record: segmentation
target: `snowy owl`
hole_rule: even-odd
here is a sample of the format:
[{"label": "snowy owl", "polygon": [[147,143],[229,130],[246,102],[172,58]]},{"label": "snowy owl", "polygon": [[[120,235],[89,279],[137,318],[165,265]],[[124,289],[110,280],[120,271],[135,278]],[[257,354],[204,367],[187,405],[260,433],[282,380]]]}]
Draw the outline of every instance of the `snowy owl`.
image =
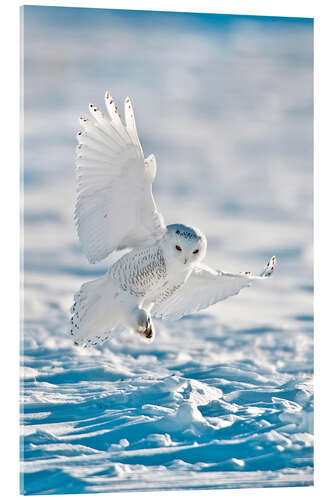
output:
[{"label": "snowy owl", "polygon": [[203,263],[207,246],[206,237],[199,229],[181,224],[166,225],[156,206],[152,193],[152,186],[156,173],[156,160],[152,154],[145,159],[137,132],[132,104],[128,97],[125,101],[125,124],[121,119],[110,93],[106,91],[105,102],[109,117],[105,116],[95,105],[88,105],[93,119],[79,118],[84,130],[77,133],[78,144],[76,158],[77,196],[75,218],[78,235],[84,252],[91,264],[105,258],[113,252],[128,249],[108,270],[104,276],[83,284],[74,297],[70,330],[76,344],[88,346],[104,343],[114,331],[129,330],[138,334],[147,341],[153,341],[156,331],[151,317],[166,319],[178,319],[185,315],[198,311],[238,293],[243,288],[249,286],[252,280],[265,279],[273,273],[275,257],[271,258],[261,274],[233,273],[212,269]]}]

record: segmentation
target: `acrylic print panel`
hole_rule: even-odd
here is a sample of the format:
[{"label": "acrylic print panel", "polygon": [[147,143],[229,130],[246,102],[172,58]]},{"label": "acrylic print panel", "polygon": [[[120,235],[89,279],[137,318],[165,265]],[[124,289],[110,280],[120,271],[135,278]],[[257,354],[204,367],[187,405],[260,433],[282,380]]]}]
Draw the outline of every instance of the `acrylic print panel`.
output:
[{"label": "acrylic print panel", "polygon": [[[24,329],[22,335],[22,471],[21,490],[23,494],[88,493],[127,490],[204,489],[310,485],[313,481],[313,323],[312,228],[313,26],[312,19],[193,14],[42,7],[22,8],[23,37],[22,44],[24,95]],[[77,237],[73,216],[75,197],[74,153],[80,116],[89,116],[88,103],[104,108],[104,92],[109,89],[121,108],[127,94],[132,98],[140,140],[146,157],[154,152],[158,167],[153,189],[158,208],[167,224],[179,222],[200,228],[209,241],[205,263],[216,269],[259,272],[269,257],[276,254],[277,266],[273,276],[214,306],[176,321],[154,320],[156,339],[148,344],[132,331],[114,332],[106,343],[87,349],[75,346],[68,332],[72,296],[83,283],[103,275],[111,261],[89,264]]]}]

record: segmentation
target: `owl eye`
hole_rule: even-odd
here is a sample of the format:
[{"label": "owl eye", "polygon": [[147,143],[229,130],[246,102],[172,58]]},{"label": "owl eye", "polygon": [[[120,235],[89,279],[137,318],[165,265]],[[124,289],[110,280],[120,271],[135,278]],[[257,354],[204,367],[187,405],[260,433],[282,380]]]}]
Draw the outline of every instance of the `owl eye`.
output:
[{"label": "owl eye", "polygon": [[178,245],[175,246],[175,247],[178,251],[182,251],[182,248]]},{"label": "owl eye", "polygon": [[199,251],[199,249],[197,249],[193,251],[193,254],[197,254]]}]

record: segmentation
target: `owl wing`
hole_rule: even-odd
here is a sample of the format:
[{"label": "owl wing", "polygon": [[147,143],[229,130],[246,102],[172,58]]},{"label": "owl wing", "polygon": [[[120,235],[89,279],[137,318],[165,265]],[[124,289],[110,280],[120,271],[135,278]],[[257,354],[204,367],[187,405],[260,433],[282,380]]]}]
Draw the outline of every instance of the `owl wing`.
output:
[{"label": "owl wing", "polygon": [[105,102],[109,117],[105,116],[96,106],[89,106],[93,119],[79,118],[84,130],[77,134],[78,142],[76,160],[77,200],[75,210],[75,218],[77,230],[84,252],[91,263],[102,260],[114,250],[153,245],[165,234],[165,226],[162,216],[158,211],[152,193],[152,185],[156,172],[156,161],[152,154],[145,160],[137,133],[132,104],[128,97],[125,101],[125,126],[122,122],[109,92],[105,93]]},{"label": "owl wing", "polygon": [[269,261],[260,275],[254,275],[250,273],[239,273],[235,274],[212,269],[202,263],[195,267],[190,276],[183,286],[165,300],[154,305],[151,312],[152,315],[158,318],[174,320],[178,319],[185,315],[193,313],[198,311],[234,295],[238,294],[241,289],[250,285],[253,280],[258,280],[267,278],[272,274],[276,263],[276,258],[272,257]]}]

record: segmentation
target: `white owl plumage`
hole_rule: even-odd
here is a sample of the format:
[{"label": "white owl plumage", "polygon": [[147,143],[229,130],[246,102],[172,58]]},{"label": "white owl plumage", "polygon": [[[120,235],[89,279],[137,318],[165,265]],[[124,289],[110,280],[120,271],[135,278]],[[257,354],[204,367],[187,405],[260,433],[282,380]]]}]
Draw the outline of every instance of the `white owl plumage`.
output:
[{"label": "white owl plumage", "polygon": [[79,118],[84,130],[77,134],[78,143],[76,161],[77,197],[75,219],[79,238],[84,252],[91,263],[98,262],[117,250],[129,249],[127,253],[118,259],[101,278],[83,284],[74,297],[70,330],[76,344],[89,346],[104,342],[116,331],[127,329],[137,333],[147,341],[152,341],[155,335],[152,317],[167,319],[178,319],[185,315],[198,311],[238,293],[243,288],[249,286],[253,280],[264,279],[272,274],[276,260],[273,256],[259,276],[248,273],[228,273],[212,269],[201,262],[205,258],[207,244],[205,236],[196,228],[181,224],[165,225],[162,215],[158,212],[152,193],[152,186],[156,173],[156,162],[153,154],[145,159],[137,133],[132,104],[128,96],[125,101],[125,124],[121,119],[110,93],[106,91],[105,102],[109,117],[105,116],[96,106],[90,104],[89,108],[93,119]]}]

